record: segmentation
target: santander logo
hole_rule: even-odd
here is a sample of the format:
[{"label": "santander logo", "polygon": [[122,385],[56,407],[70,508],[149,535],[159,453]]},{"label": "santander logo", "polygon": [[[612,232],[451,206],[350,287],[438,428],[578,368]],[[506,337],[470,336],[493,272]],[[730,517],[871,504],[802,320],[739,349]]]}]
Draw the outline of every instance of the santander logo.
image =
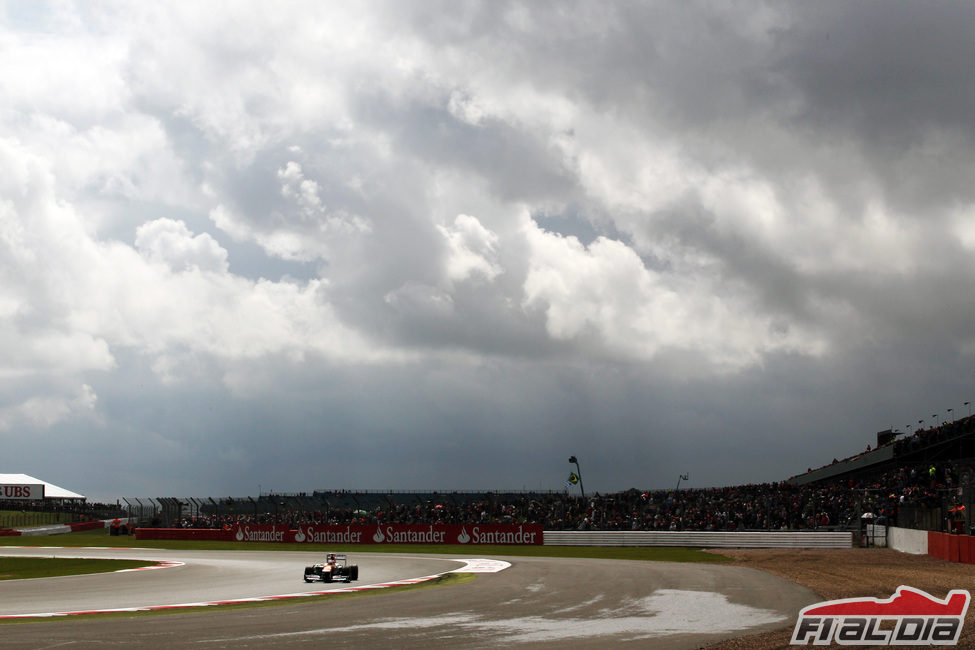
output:
[{"label": "santander logo", "polygon": [[461,531],[457,538],[457,542],[461,544],[465,544],[469,543],[471,539],[467,532],[466,533],[466,527],[461,529]]},{"label": "santander logo", "polygon": [[244,535],[243,530],[241,526],[238,526],[237,529],[236,536],[235,536],[237,541],[239,542],[244,540]]},{"label": "santander logo", "polygon": [[302,543],[306,541],[306,536],[302,528],[299,526],[296,534],[294,540],[298,543]]},{"label": "santander logo", "polygon": [[377,530],[372,539],[376,543],[383,543],[386,539],[380,527],[377,526]]}]

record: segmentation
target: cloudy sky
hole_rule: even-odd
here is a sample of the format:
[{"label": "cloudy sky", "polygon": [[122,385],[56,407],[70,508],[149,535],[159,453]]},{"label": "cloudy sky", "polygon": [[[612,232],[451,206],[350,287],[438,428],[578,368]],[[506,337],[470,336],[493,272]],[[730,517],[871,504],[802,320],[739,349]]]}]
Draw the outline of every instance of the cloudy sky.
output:
[{"label": "cloudy sky", "polygon": [[27,0],[0,3],[0,472],[27,473],[101,500],[129,496],[218,496],[321,489],[560,489],[576,454],[588,492],[673,487],[680,472],[696,487],[779,480],[865,448],[880,430],[966,415],[975,391],[975,14],[971,3],[825,2],[297,2],[43,3]]}]

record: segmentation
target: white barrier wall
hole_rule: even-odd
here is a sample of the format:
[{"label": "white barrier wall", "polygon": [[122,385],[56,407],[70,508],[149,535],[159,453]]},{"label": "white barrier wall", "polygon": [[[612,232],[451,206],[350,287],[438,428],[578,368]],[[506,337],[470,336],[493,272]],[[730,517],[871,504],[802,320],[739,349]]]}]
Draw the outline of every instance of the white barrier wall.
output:
[{"label": "white barrier wall", "polygon": [[544,545],[563,546],[660,546],[714,548],[850,548],[853,544],[852,532],[808,531],[804,532],[786,531],[749,532],[683,531],[544,531]]},{"label": "white barrier wall", "polygon": [[887,531],[887,546],[899,551],[912,554],[928,554],[928,531],[908,529],[893,527],[889,527]]}]

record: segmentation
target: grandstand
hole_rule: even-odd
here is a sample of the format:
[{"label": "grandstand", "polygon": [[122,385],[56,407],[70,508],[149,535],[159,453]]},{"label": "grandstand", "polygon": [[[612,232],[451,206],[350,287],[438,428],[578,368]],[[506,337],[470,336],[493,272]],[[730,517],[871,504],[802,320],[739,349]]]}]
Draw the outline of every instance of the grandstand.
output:
[{"label": "grandstand", "polygon": [[847,530],[859,532],[865,520],[941,531],[949,525],[948,512],[956,523],[961,512],[965,529],[969,531],[970,489],[957,490],[972,475],[971,466],[950,461],[931,463],[929,454],[923,463],[892,465],[881,462],[869,464],[857,472],[805,481],[700,489],[641,491],[633,489],[614,494],[593,494],[586,498],[559,492],[409,492],[320,491],[298,494],[263,494],[258,497],[207,499],[166,497],[155,499],[125,499],[129,514],[147,525],[164,527],[217,528],[240,522],[263,524],[371,524],[382,523],[415,524],[529,523],[543,525],[546,530],[609,530],[626,531],[671,530],[750,531],[789,530]]},{"label": "grandstand", "polygon": [[840,460],[834,460],[831,464],[788,478],[789,483],[802,485],[835,478],[853,477],[881,472],[903,465],[926,465],[956,460],[975,459],[975,418],[970,416],[953,422],[944,422],[940,426],[920,430],[912,436],[896,439],[896,433],[889,430],[877,433],[877,448]]}]

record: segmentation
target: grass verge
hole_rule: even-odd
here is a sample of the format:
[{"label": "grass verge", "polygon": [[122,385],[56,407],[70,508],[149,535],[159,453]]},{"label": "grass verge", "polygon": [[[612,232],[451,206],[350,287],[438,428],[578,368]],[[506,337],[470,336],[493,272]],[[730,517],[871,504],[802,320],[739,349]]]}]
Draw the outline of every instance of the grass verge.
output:
[{"label": "grass verge", "polygon": [[153,565],[155,562],[136,560],[80,559],[73,558],[39,557],[0,557],[0,580],[28,579],[110,572],[126,569],[130,569]]}]

